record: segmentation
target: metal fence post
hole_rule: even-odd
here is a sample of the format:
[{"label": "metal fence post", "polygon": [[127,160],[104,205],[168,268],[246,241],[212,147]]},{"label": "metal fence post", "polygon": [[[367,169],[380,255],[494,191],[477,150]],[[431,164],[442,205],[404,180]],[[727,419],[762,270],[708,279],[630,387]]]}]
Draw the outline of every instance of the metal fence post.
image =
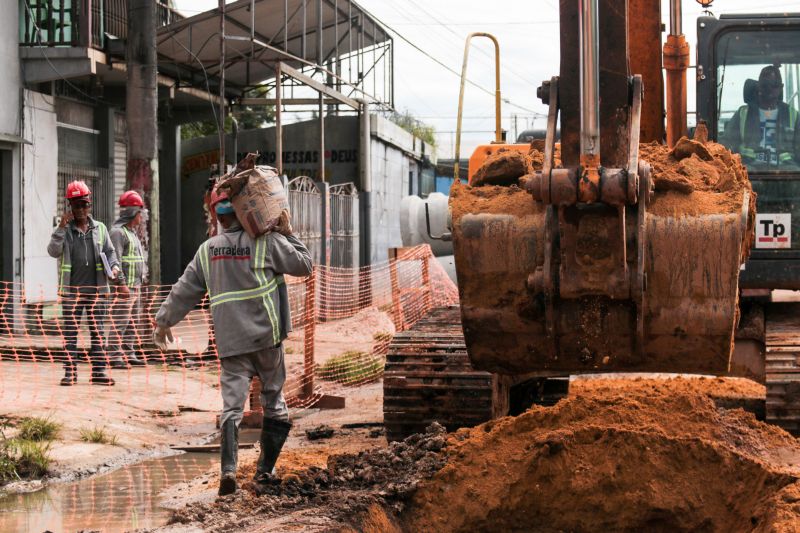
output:
[{"label": "metal fence post", "polygon": [[320,297],[318,313],[318,317],[320,321],[327,321],[327,312],[329,297],[329,269],[330,263],[332,242],[331,235],[331,213],[330,186],[327,182],[321,181],[317,181],[316,185],[320,195],[320,265],[323,267],[320,272],[319,281],[320,285],[319,290]]},{"label": "metal fence post", "polygon": [[429,263],[432,254],[429,250],[422,260],[422,272],[423,294],[423,307],[425,314],[431,309],[432,295],[432,291],[429,268]]},{"label": "metal fence post", "polygon": [[315,300],[316,285],[315,285],[317,268],[305,279],[305,291],[304,356],[304,363],[302,391],[302,397],[309,397],[313,394],[314,388],[315,356],[314,349],[315,326],[317,318]]},{"label": "metal fence post", "polygon": [[397,268],[397,263],[400,255],[399,253],[400,249],[396,248],[390,248],[388,253],[389,259],[390,278],[391,286],[392,310],[392,316],[395,327],[397,331],[402,331],[406,328],[403,313],[402,301],[400,292]]}]

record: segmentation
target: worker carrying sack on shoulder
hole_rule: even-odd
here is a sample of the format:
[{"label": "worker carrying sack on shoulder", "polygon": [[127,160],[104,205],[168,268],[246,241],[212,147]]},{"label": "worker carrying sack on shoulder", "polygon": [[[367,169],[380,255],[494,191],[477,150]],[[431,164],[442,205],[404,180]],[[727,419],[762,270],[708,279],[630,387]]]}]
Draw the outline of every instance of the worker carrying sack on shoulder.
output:
[{"label": "worker carrying sack on shoulder", "polygon": [[274,168],[267,166],[255,166],[258,153],[250,153],[237,165],[236,169],[222,177],[217,187],[219,191],[227,192],[238,219],[247,233],[254,238],[270,231],[289,234],[291,230],[288,198],[281,179]]}]

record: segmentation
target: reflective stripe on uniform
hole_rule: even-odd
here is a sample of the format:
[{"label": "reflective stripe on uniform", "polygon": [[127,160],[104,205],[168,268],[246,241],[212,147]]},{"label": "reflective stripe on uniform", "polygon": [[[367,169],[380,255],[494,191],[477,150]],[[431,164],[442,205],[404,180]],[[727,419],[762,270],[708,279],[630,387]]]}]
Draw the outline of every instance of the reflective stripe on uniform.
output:
[{"label": "reflective stripe on uniform", "polygon": [[746,127],[746,121],[748,113],[748,107],[750,107],[746,105],[740,107],[738,112],[740,123],[739,121],[740,139],[741,143],[745,143],[744,142]]},{"label": "reflective stripe on uniform", "polygon": [[[263,271],[266,265],[267,243],[266,235],[256,240],[256,259],[254,263],[254,273],[261,284],[266,284],[266,275]],[[268,315],[272,328],[274,345],[277,346],[280,342],[281,333],[280,330],[280,322],[270,293],[263,297],[263,303]],[[272,280],[277,284],[283,281],[276,278]]]},{"label": "reflective stripe on uniform", "polygon": [[64,289],[63,288],[65,284],[65,276],[67,273],[71,273],[71,265],[69,264],[65,264],[62,260],[62,264],[60,269],[61,273],[59,282],[60,288]]},{"label": "reflective stripe on uniform", "polygon": [[204,276],[206,287],[210,297],[212,296],[209,284],[209,250],[208,241],[207,241],[201,245],[200,254],[199,252],[200,257],[201,267]]},{"label": "reflective stripe on uniform", "polygon": [[138,263],[144,263],[144,257],[137,254],[137,248],[135,244],[134,234],[125,226],[123,224],[122,228],[128,240],[128,246],[125,254],[121,259],[124,270],[126,265],[128,268],[125,274],[126,276],[128,286],[133,287],[135,283],[135,279],[134,275],[135,271],[135,265]]},{"label": "reflective stripe on uniform", "polygon": [[[105,232],[107,231],[105,226],[102,222],[96,221],[97,226],[99,235],[99,242],[97,244],[101,253],[102,253],[105,242]],[[96,272],[103,272],[104,268],[101,260],[96,263]]]},{"label": "reflective stripe on uniform", "polygon": [[254,288],[236,291],[230,291],[217,294],[210,299],[211,307],[224,303],[235,301],[240,301],[257,298],[261,298],[272,293],[277,286],[277,284],[274,279],[272,282]]}]

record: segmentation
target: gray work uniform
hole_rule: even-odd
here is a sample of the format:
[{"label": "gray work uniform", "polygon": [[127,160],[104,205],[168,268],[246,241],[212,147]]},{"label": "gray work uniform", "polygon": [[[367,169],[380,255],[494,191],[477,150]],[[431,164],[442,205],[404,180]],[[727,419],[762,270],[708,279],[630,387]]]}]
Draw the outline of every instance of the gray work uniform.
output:
[{"label": "gray work uniform", "polygon": [[107,336],[108,343],[107,350],[111,361],[120,361],[136,358],[135,351],[141,344],[141,340],[152,332],[149,327],[145,333],[137,324],[141,325],[142,320],[137,320],[141,313],[141,286],[147,274],[147,264],[141,243],[135,232],[123,224],[117,222],[110,231],[110,236],[120,262],[130,294],[129,298],[116,298],[112,304],[110,326]]},{"label": "gray work uniform", "polygon": [[91,340],[90,359],[94,367],[105,367],[106,357],[103,351],[102,335],[106,311],[105,299],[109,292],[109,281],[105,273],[100,254],[105,253],[110,267],[119,266],[116,255],[107,230],[104,224],[89,217],[87,232],[79,231],[73,220],[65,227],[59,227],[54,230],[47,248],[48,253],[52,257],[60,259],[59,276],[63,322],[61,326],[67,354],[66,364],[73,365],[79,356],[77,349],[78,331],[82,316],[85,314]]},{"label": "gray work uniform", "polygon": [[241,420],[251,377],[259,375],[262,385],[261,398],[265,416],[284,421],[288,420],[288,411],[282,393],[285,376],[282,342],[291,330],[288,292],[282,275],[305,276],[312,272],[311,256],[306,247],[295,237],[270,232],[256,239],[252,238],[237,224],[202,244],[179,280],[173,287],[156,315],[158,326],[173,327],[208,293],[222,373],[220,380],[223,400],[222,426],[228,419]]}]

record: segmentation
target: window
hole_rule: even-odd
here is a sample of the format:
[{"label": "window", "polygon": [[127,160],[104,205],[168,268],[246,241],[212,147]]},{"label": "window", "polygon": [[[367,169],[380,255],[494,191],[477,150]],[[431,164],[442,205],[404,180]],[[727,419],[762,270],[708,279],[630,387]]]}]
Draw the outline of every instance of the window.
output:
[{"label": "window", "polygon": [[731,150],[740,154],[750,173],[800,172],[800,132],[798,126],[800,103],[800,51],[800,30],[761,29],[726,32],[716,42],[715,53],[717,60],[717,138]]}]

